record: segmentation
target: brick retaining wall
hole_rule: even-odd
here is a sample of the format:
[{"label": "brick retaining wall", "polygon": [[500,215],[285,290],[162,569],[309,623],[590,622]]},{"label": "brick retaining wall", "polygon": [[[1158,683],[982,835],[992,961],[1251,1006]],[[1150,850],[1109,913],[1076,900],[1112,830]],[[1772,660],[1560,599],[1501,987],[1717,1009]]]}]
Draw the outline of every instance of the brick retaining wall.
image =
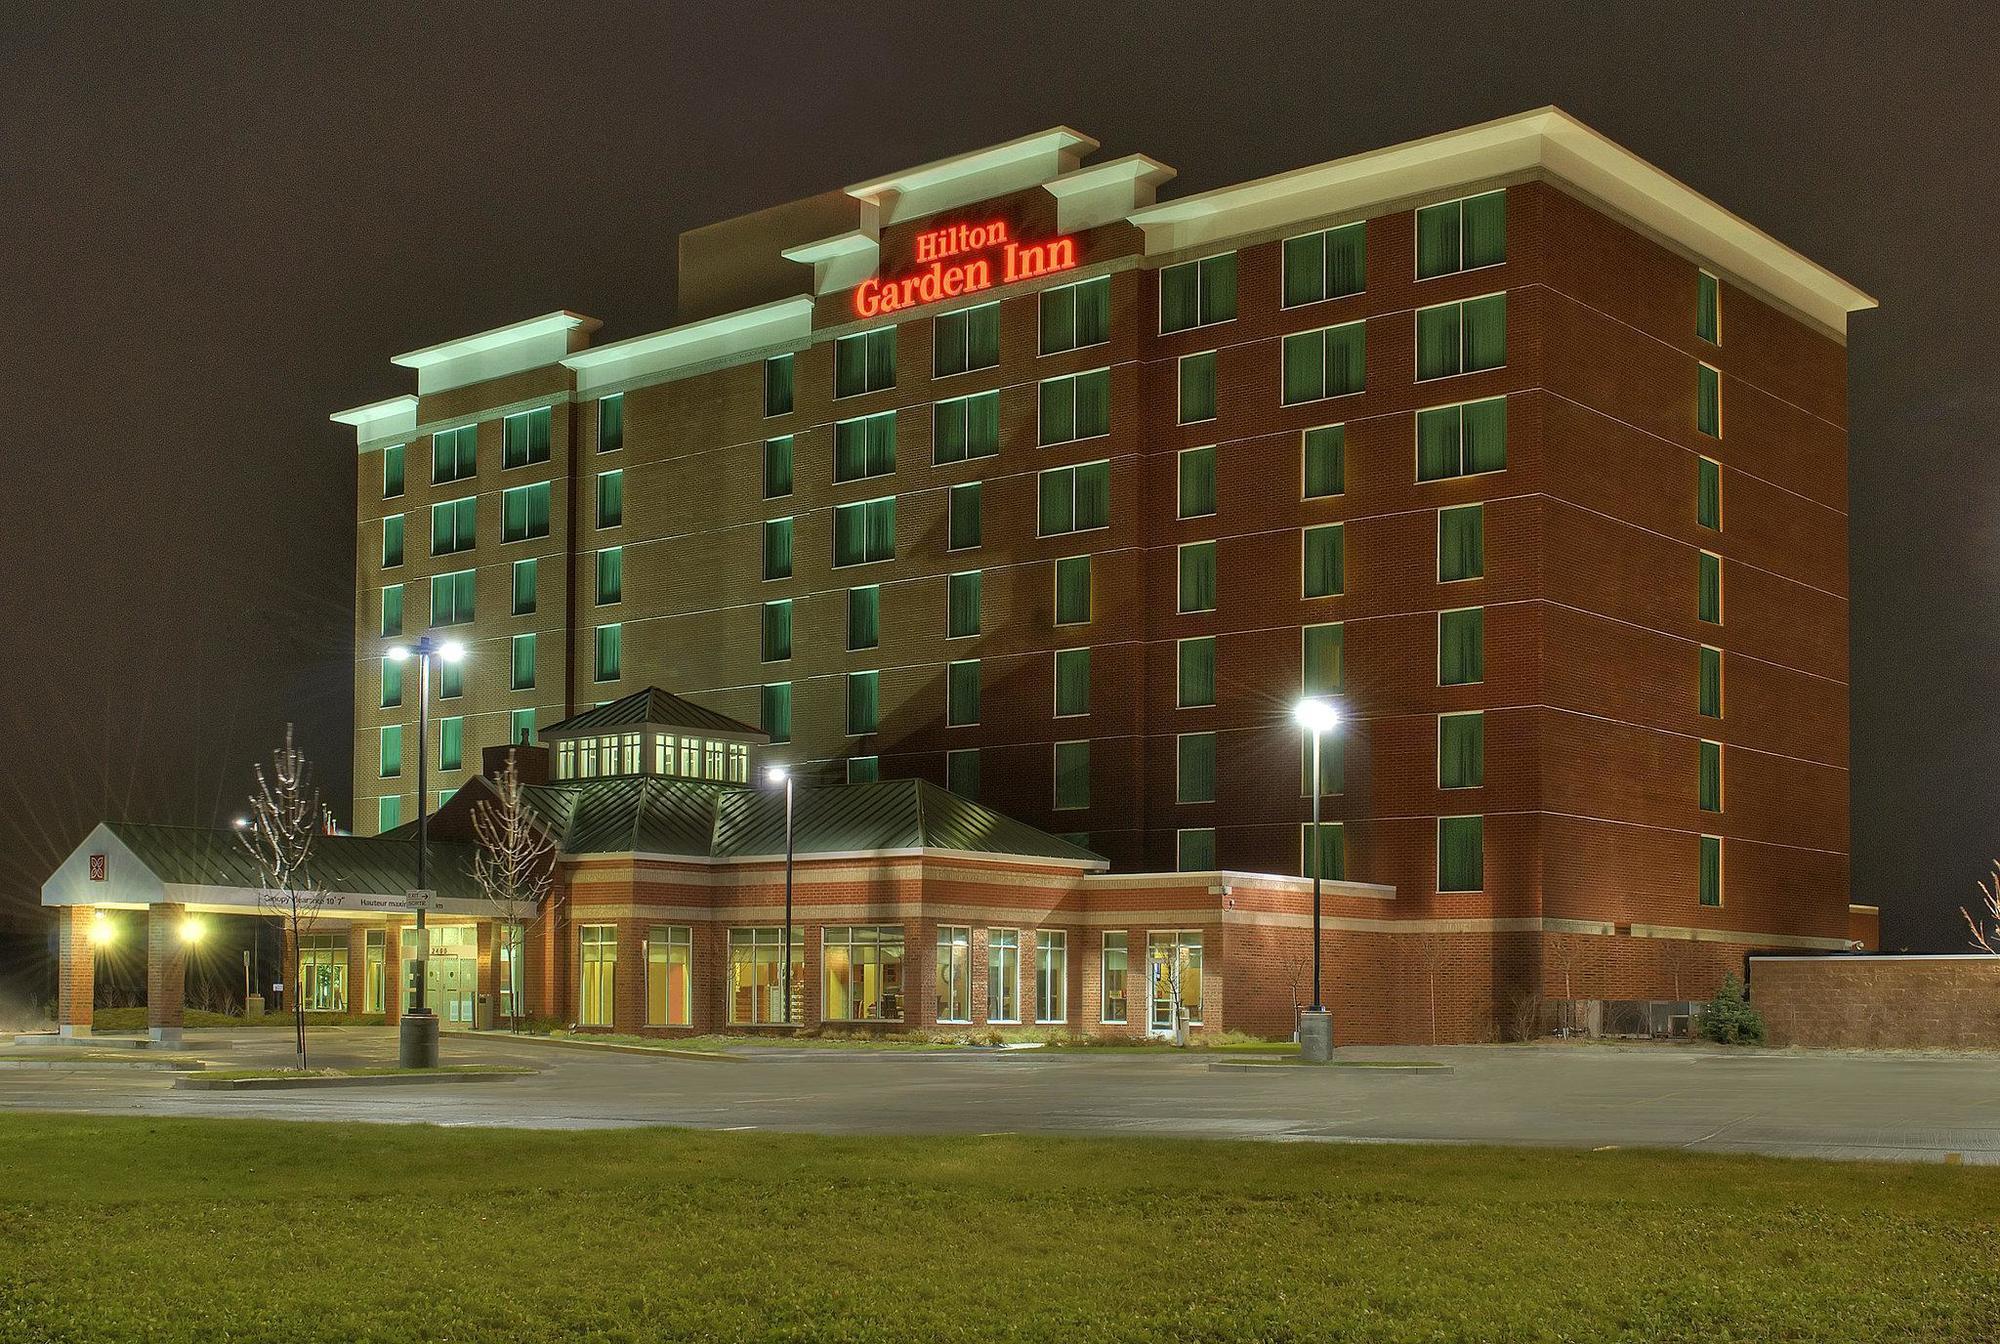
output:
[{"label": "brick retaining wall", "polygon": [[2000,957],[1949,955],[1805,957],[1753,956],[1750,961],[1751,1003],[1764,1018],[1773,1045],[2000,1048]]}]

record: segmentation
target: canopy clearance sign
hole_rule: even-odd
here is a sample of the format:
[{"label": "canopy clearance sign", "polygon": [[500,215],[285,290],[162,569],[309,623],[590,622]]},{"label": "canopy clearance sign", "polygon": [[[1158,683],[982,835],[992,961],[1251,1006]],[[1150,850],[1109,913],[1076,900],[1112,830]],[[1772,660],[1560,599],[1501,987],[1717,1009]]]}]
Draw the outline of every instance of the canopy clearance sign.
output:
[{"label": "canopy clearance sign", "polygon": [[915,240],[915,259],[921,270],[890,280],[871,278],[853,289],[853,309],[858,317],[868,318],[945,299],[975,294],[1005,284],[1073,269],[1078,263],[1075,237],[1064,236],[1030,244],[1015,241],[1005,220],[981,225],[953,224],[919,234]]}]

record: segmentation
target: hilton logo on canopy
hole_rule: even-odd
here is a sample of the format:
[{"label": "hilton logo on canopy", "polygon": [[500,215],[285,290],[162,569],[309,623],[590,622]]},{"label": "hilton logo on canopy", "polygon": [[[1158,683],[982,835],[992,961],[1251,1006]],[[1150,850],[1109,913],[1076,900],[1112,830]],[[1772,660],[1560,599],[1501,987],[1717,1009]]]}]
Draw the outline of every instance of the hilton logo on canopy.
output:
[{"label": "hilton logo on canopy", "polygon": [[1012,240],[1007,222],[998,221],[982,225],[954,224],[917,235],[914,259],[925,268],[913,274],[887,281],[870,278],[853,290],[853,308],[858,316],[866,318],[940,300],[977,293],[996,286],[1072,269],[1078,264],[1075,238],[1059,237],[1040,243],[1022,244]]}]

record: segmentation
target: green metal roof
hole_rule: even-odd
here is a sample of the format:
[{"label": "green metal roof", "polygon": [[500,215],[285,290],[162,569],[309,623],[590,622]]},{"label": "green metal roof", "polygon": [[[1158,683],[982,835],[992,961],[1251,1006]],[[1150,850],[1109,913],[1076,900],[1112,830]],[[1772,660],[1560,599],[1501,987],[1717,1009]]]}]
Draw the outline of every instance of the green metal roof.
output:
[{"label": "green metal roof", "polygon": [[[105,825],[162,883],[260,890],[264,883],[256,866],[244,852],[234,830],[113,822]],[[398,897],[416,886],[414,840],[322,834],[313,845],[312,876],[317,887],[325,891]],[[426,879],[441,897],[479,899],[482,894],[470,876],[476,847],[470,843],[433,839]]]},{"label": "green metal roof", "polygon": [[542,738],[563,738],[587,732],[647,725],[699,730],[765,740],[764,731],[654,687],[650,687],[605,704],[588,709],[541,730]]}]

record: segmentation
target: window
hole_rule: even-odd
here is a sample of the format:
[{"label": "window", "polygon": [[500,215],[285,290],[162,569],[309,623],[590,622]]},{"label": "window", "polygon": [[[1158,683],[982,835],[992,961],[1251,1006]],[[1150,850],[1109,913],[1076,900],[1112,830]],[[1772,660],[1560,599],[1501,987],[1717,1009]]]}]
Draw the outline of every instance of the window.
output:
[{"label": "window", "polygon": [[969,927],[940,925],[937,929],[936,986],[936,1019],[940,1022],[966,1023],[972,1020],[971,991],[971,940]]},{"label": "window", "polygon": [[622,599],[622,546],[600,549],[596,554],[595,567],[595,603],[600,606],[619,603]]},{"label": "window", "polygon": [[[733,928],[729,931],[728,1016],[730,1024],[751,1025],[801,1020],[804,970],[803,929],[793,926],[788,948],[783,927]],[[787,969],[790,977],[789,987],[784,983]]]},{"label": "window", "polygon": [[536,732],[536,710],[532,708],[511,710],[509,721],[509,741],[516,745],[533,745]]},{"label": "window", "polygon": [[948,613],[947,638],[959,638],[974,636],[981,632],[983,575],[977,570],[951,574],[948,580]]},{"label": "window", "polygon": [[463,768],[463,752],[464,738],[462,717],[450,716],[439,719],[439,744],[440,769],[448,771],[457,770]]},{"label": "window", "polygon": [[536,684],[538,636],[534,633],[513,635],[510,642],[510,689],[518,691],[534,688]]},{"label": "window", "polygon": [[1216,368],[1216,352],[1210,351],[1181,357],[1178,363],[1178,423],[1187,424],[1213,420],[1217,415]]},{"label": "window", "polygon": [[1109,339],[1110,278],[1100,276],[1073,284],[1044,291],[1040,297],[1039,322],[1039,353],[1046,355],[1101,343]]},{"label": "window", "polygon": [[1302,436],[1303,470],[1303,497],[1310,499],[1344,494],[1344,424],[1305,430]]},{"label": "window", "polygon": [[1720,625],[1723,619],[1722,564],[1720,556],[1707,551],[1701,551],[1698,560],[1698,619],[1703,622]]},{"label": "window", "polygon": [[623,393],[617,393],[600,398],[598,402],[598,452],[603,453],[618,451],[623,447]]},{"label": "window", "polygon": [[981,765],[979,748],[966,748],[949,750],[946,754],[946,786],[949,791],[961,797],[976,801],[979,796]]},{"label": "window", "polygon": [[476,449],[476,425],[468,425],[433,434],[433,468],[432,485],[444,484],[473,477],[477,472]]},{"label": "window", "polygon": [[298,938],[299,963],[297,984],[304,1012],[345,1012],[347,1007],[348,946],[346,933],[300,934]]},{"label": "window", "polygon": [[1441,612],[1439,618],[1439,685],[1475,684],[1483,681],[1483,608],[1475,607]]},{"label": "window", "polygon": [[977,724],[980,718],[981,686],[981,666],[979,660],[956,660],[947,666],[947,726],[964,726]]},{"label": "window", "polygon": [[1307,598],[1341,595],[1344,591],[1344,525],[1336,523],[1302,529],[1302,595]]},{"label": "window", "polygon": [[1177,707],[1183,708],[1211,706],[1215,704],[1216,648],[1214,636],[1177,640]]},{"label": "window", "polygon": [[384,708],[398,707],[402,704],[403,690],[403,663],[392,659],[384,658],[380,664],[381,673],[380,677],[381,687],[380,706]]},{"label": "window", "polygon": [[786,435],[765,440],[763,460],[763,496],[767,499],[789,496],[793,492],[794,458],[794,436]]},{"label": "window", "polygon": [[1719,372],[1709,365],[1701,364],[1697,366],[1697,409],[1696,426],[1699,432],[1710,437],[1720,438],[1720,399]]},{"label": "window", "polygon": [[849,758],[846,765],[846,782],[850,784],[879,782],[880,777],[878,757],[870,755]]},{"label": "window", "polygon": [[1054,655],[1054,716],[1069,717],[1087,715],[1090,711],[1090,685],[1091,651],[1087,648],[1057,650]]},{"label": "window", "polygon": [[1699,764],[1698,803],[1701,811],[1713,813],[1723,812],[1723,749],[1721,743],[1703,740],[1699,744]]},{"label": "window", "polygon": [[597,478],[597,507],[596,511],[597,527],[603,529],[621,525],[623,518],[623,471],[602,472]]},{"label": "window", "polygon": [[1705,835],[1699,838],[1699,903],[1706,907],[1720,907],[1722,903],[1723,861],[1721,837]]},{"label": "window", "polygon": [[1169,333],[1233,319],[1236,315],[1236,256],[1234,252],[1166,267],[1160,271],[1160,332]]},{"label": "window", "polygon": [[792,723],[792,685],[788,682],[763,685],[761,690],[760,725],[774,745],[791,741]]},{"label": "window", "polygon": [[382,551],[382,568],[391,568],[403,565],[404,559],[405,515],[393,515],[383,518]]},{"label": "window", "polygon": [[940,315],[933,322],[933,377],[942,377],[997,365],[1000,357],[1000,304],[995,301],[957,312]]},{"label": "window", "polygon": [[1054,774],[1054,807],[1059,810],[1072,810],[1088,808],[1090,798],[1090,743],[1086,741],[1057,742],[1053,748]]},{"label": "window", "polygon": [[646,1026],[688,1026],[691,1021],[691,986],[692,930],[687,926],[653,926],[648,932],[646,951]]},{"label": "window", "polygon": [[1216,512],[1216,448],[1211,446],[1181,450],[1178,457],[1178,495],[1177,516],[1184,519],[1212,515]]},{"label": "window", "polygon": [[503,467],[508,468],[547,462],[550,457],[551,423],[551,407],[541,407],[507,416],[503,419],[504,443]]},{"label": "window", "polygon": [[1417,254],[1415,267],[1418,280],[1504,262],[1506,237],[1505,190],[1420,208],[1416,213]]},{"label": "window", "polygon": [[389,795],[378,798],[378,834],[389,832],[401,826],[401,797],[396,795]]},{"label": "window", "polygon": [[594,679],[599,682],[616,681],[622,676],[622,625],[613,623],[598,626],[595,633],[595,648]]},{"label": "window", "polygon": [[1019,935],[1017,930],[990,929],[988,935],[989,989],[987,1016],[988,1022],[1015,1022],[1019,1020]]},{"label": "window", "polygon": [[1097,461],[1076,466],[1055,468],[1041,472],[1038,479],[1038,536],[1050,536],[1109,527],[1109,461]]},{"label": "window", "polygon": [[1502,293],[1418,310],[1416,317],[1416,378],[1424,380],[1501,367],[1506,363],[1506,295]]},{"label": "window", "polygon": [[1462,581],[1483,577],[1483,505],[1474,504],[1439,509],[1437,563],[1439,583]]},{"label": "window", "polygon": [[1483,787],[1483,712],[1439,715],[1438,779],[1441,790]]},{"label": "window", "polygon": [[1703,645],[1699,650],[1699,672],[1698,711],[1702,716],[1719,719],[1723,717],[1723,673],[1722,650]]},{"label": "window", "polygon": [[939,465],[995,455],[999,450],[999,392],[994,390],[967,397],[937,402],[933,408],[933,463]]},{"label": "window", "polygon": [[1178,734],[1176,746],[1176,801],[1185,804],[1208,803],[1216,800],[1216,734],[1212,732]]},{"label": "window", "polygon": [[1287,405],[1361,392],[1365,383],[1365,322],[1357,321],[1348,324],[1286,336],[1283,343],[1283,402]]},{"label": "window", "polygon": [[475,571],[467,570],[433,576],[431,583],[431,625],[435,627],[471,623],[475,614]]},{"label": "window", "polygon": [[1426,481],[1503,470],[1506,465],[1506,398],[1501,398],[1428,409],[1417,412],[1417,480]]},{"label": "window", "polygon": [[761,628],[761,661],[768,662],[788,660],[792,655],[792,603],[789,598],[763,604]]},{"label": "window", "polygon": [[848,589],[847,597],[846,648],[850,651],[873,649],[879,645],[880,590],[875,584]]},{"label": "window", "polygon": [[835,397],[843,397],[892,388],[896,385],[896,328],[892,326],[873,331],[838,338],[835,343]]},{"label": "window", "polygon": [[1036,933],[1036,1020],[1040,1023],[1062,1023],[1067,1021],[1067,943],[1066,930],[1041,930]]},{"label": "window", "polygon": [[403,730],[402,725],[391,725],[380,728],[379,770],[381,778],[397,778],[401,773],[402,742]]},{"label": "window", "polygon": [[1301,875],[1307,877],[1318,876],[1327,881],[1345,881],[1345,849],[1344,824],[1337,822],[1321,822],[1318,828],[1318,845],[1313,844],[1314,825],[1308,822],[1301,826]]},{"label": "window", "polygon": [[473,548],[476,544],[476,496],[432,505],[432,536],[431,555],[438,556],[456,553]]},{"label": "window", "polygon": [[1716,277],[1705,271],[1697,271],[1698,282],[1695,331],[1698,338],[1712,344],[1719,344],[1719,285]]},{"label": "window", "polygon": [[381,610],[380,633],[384,638],[403,634],[403,584],[387,585],[381,592]]},{"label": "window", "polygon": [[1301,632],[1301,691],[1306,696],[1332,695],[1340,692],[1343,684],[1344,628],[1341,622],[1304,626]]},{"label": "window", "polygon": [[406,445],[398,444],[383,449],[383,499],[390,499],[402,496],[405,490],[406,456]]},{"label": "window", "polygon": [[1055,590],[1055,625],[1087,624],[1092,619],[1092,587],[1091,558],[1086,555],[1059,558],[1054,565]]},{"label": "window", "polygon": [[[1344,790],[1344,760],[1345,736],[1340,732],[1321,733],[1318,738],[1319,774],[1319,791],[1322,796],[1341,794]],[[1315,740],[1312,734],[1305,734],[1301,739],[1300,797],[1310,797],[1313,791],[1313,764]]]},{"label": "window", "polygon": [[[1148,962],[1151,987],[1150,1024],[1154,1031],[1170,1031],[1180,1022],[1199,1026],[1201,1015],[1202,935],[1198,930],[1173,932],[1155,932],[1148,935]],[[1178,1003],[1172,991],[1177,978],[1179,985]]]},{"label": "window", "polygon": [[982,526],[981,505],[981,487],[979,481],[951,486],[948,495],[948,527],[947,548],[953,551],[976,548],[981,545]]},{"label": "window", "polygon": [[1473,892],[1483,890],[1483,817],[1477,816],[1440,817],[1437,828],[1437,857],[1438,891],[1443,892]]},{"label": "window", "polygon": [[766,358],[764,366],[764,414],[767,418],[791,412],[794,407],[794,378],[793,355],[788,353]]},{"label": "window", "polygon": [[464,691],[463,679],[464,669],[462,663],[444,662],[439,667],[439,697],[443,699],[462,698]]},{"label": "window", "polygon": [[578,1023],[589,1026],[611,1026],[615,1024],[615,974],[617,947],[616,926],[608,924],[579,925],[580,969]]},{"label": "window", "polygon": [[879,671],[850,672],[846,677],[846,733],[851,736],[865,735],[877,731],[879,716]]},{"label": "window", "polygon": [[1178,579],[1177,610],[1184,614],[1216,610],[1217,601],[1217,543],[1213,541],[1182,544],[1178,549]]},{"label": "window", "polygon": [[765,520],[762,525],[762,578],[766,581],[790,578],[793,573],[793,518]]},{"label": "window", "polygon": [[503,543],[548,536],[550,532],[550,483],[538,482],[530,485],[506,489],[502,491]]},{"label": "window", "polygon": [[1365,254],[1366,222],[1357,223],[1285,240],[1283,247],[1283,306],[1288,308],[1363,292],[1366,278]]},{"label": "window", "polygon": [[834,521],[834,567],[843,567],[893,559],[895,554],[896,501],[892,496],[874,500],[836,506]]},{"label": "window", "polygon": [[1105,1024],[1124,1024],[1127,1020],[1127,1006],[1128,934],[1123,931],[1107,931],[1103,936],[1101,970],[1102,1002],[1100,1020]]},{"label": "window", "polygon": [[1216,869],[1216,832],[1211,828],[1186,828],[1176,831],[1176,870],[1184,872],[1212,871]]},{"label": "window", "polygon": [[1039,443],[1048,445],[1108,434],[1109,402],[1109,370],[1099,370],[1045,380],[1039,384]]},{"label": "window", "polygon": [[533,614],[537,608],[538,582],[538,566],[537,559],[516,560],[512,567],[512,599],[511,610],[514,615]]},{"label": "window", "polygon": [[891,411],[856,419],[841,421],[835,427],[834,481],[841,482],[893,473],[896,463],[896,413]]},{"label": "window", "polygon": [[1697,525],[1710,530],[1720,531],[1722,526],[1721,515],[1721,492],[1719,463],[1707,457],[1698,457],[1697,462]]},{"label": "window", "polygon": [[895,1021],[903,1018],[903,982],[904,936],[901,926],[829,926],[822,928],[823,1018],[829,1021]]}]

